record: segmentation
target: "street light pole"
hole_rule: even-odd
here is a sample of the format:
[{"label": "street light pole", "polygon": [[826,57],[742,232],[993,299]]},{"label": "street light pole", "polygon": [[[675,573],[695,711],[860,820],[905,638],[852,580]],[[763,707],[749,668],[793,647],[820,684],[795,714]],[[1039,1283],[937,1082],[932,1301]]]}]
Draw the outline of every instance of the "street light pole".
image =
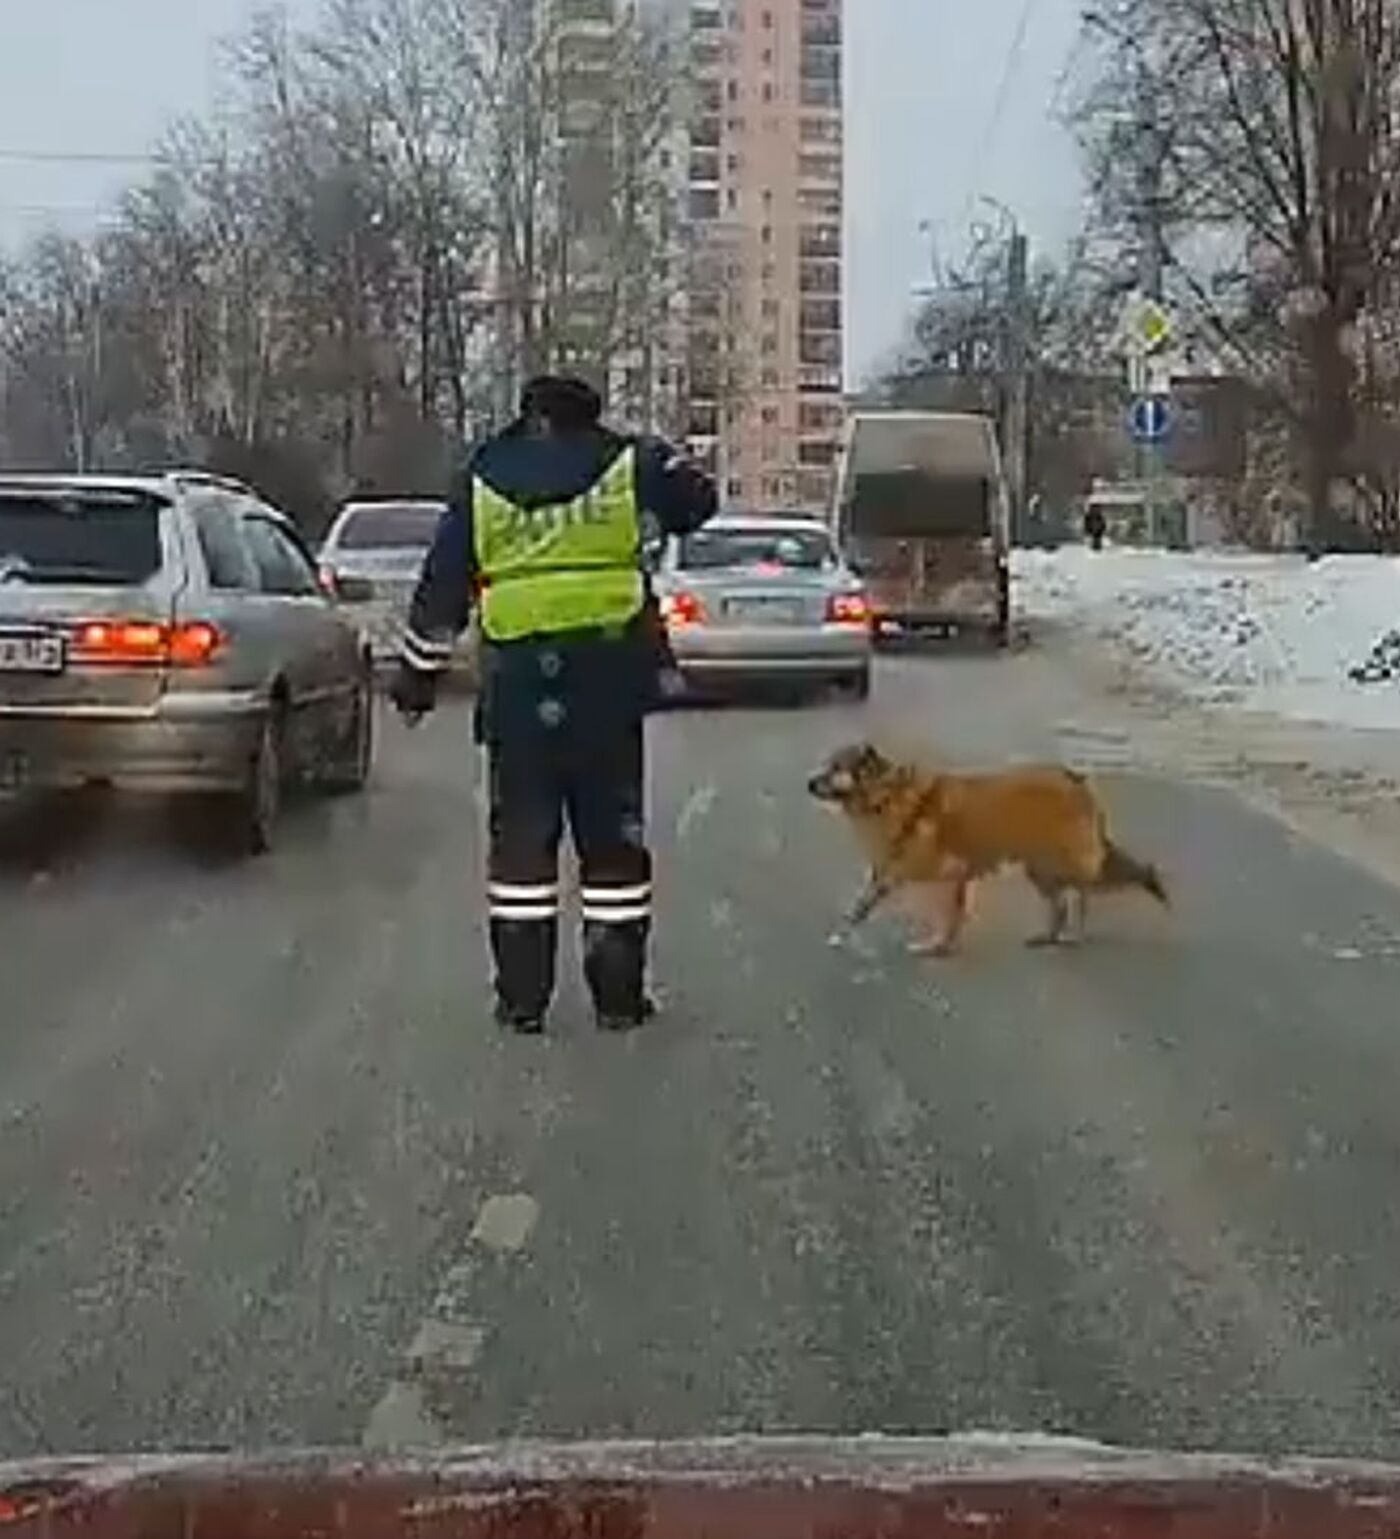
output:
[{"label": "street light pole", "polygon": [[1028,489],[1030,363],[1031,357],[1028,293],[1028,240],[1017,228],[1011,236],[1008,259],[1007,303],[1008,326],[1005,364],[1008,395],[1006,429],[1006,456],[1013,542],[1024,537]]}]

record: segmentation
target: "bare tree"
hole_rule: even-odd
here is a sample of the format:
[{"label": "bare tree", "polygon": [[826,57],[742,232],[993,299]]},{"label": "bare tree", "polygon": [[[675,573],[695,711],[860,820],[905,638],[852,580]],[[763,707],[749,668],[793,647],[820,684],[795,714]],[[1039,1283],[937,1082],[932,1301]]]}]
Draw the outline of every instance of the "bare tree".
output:
[{"label": "bare tree", "polygon": [[[279,10],[263,11],[228,47],[232,93],[218,114],[171,129],[154,175],[123,197],[108,232],[87,242],[50,238],[0,273],[0,374],[5,456],[34,463],[123,464],[216,456],[231,464],[315,468],[323,499],[357,481],[431,488],[448,437],[463,438],[511,402],[521,375],[582,353],[630,414],[658,413],[647,351],[663,333],[676,238],[663,152],[666,54],[660,37],[623,5],[604,35],[535,0],[327,0],[319,23],[299,32]],[[565,106],[595,121],[600,179],[586,191],[602,215],[584,243],[563,152],[580,138]],[[566,81],[594,45],[602,62],[566,102]]]},{"label": "bare tree", "polygon": [[1365,367],[1365,339],[1381,335],[1379,320],[1394,309],[1400,243],[1400,10],[1392,0],[1094,0],[1085,13],[1099,63],[1080,116],[1102,223],[1128,244],[1164,257],[1175,299],[1193,310],[1241,372],[1269,388],[1294,430],[1315,540],[1328,543],[1342,536],[1333,496],[1345,477],[1372,503],[1380,493],[1374,465],[1365,463],[1370,418],[1394,408],[1379,384],[1379,353]]}]

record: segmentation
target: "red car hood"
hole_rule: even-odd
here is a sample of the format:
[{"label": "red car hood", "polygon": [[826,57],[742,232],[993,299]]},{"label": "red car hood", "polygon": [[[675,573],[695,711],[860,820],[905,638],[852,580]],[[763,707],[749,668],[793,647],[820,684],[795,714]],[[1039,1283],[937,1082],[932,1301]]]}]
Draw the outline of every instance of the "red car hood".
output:
[{"label": "red car hood", "polygon": [[312,1453],[272,1458],[136,1457],[0,1466],[0,1534],[80,1535],[97,1539],[473,1539],[821,1539],[1079,1539],[1263,1539],[1367,1539],[1400,1532],[1400,1467],[1324,1461],[1269,1463],[1244,1459],[1131,1452],[1057,1439],[970,1436],[944,1440],[763,1438],[660,1444],[535,1444],[453,1450],[395,1458]]}]

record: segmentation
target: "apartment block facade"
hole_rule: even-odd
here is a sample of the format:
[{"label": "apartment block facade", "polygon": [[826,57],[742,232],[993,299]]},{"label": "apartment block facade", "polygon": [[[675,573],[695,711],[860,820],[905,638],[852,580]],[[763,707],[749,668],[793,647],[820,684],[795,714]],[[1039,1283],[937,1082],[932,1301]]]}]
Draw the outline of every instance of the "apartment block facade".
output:
[{"label": "apartment block facade", "polygon": [[686,217],[688,230],[687,315],[688,426],[691,449],[707,458],[721,482],[726,506],[743,509],[824,511],[829,503],[843,422],[843,193],[842,0],[692,0],[688,9]]}]

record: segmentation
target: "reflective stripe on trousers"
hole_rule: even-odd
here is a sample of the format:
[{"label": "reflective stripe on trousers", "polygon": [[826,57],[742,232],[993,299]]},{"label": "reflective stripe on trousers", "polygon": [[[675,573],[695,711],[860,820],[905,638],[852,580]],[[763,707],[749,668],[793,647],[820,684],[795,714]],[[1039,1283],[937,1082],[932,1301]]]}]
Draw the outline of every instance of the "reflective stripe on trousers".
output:
[{"label": "reflective stripe on trousers", "polygon": [[594,923],[608,925],[628,924],[651,919],[652,885],[649,881],[644,883],[588,884],[581,889],[582,914],[585,924]]},{"label": "reflective stripe on trousers", "polygon": [[542,922],[558,919],[560,904],[560,888],[558,882],[533,884],[491,881],[487,889],[488,913],[491,919],[510,922]]}]

